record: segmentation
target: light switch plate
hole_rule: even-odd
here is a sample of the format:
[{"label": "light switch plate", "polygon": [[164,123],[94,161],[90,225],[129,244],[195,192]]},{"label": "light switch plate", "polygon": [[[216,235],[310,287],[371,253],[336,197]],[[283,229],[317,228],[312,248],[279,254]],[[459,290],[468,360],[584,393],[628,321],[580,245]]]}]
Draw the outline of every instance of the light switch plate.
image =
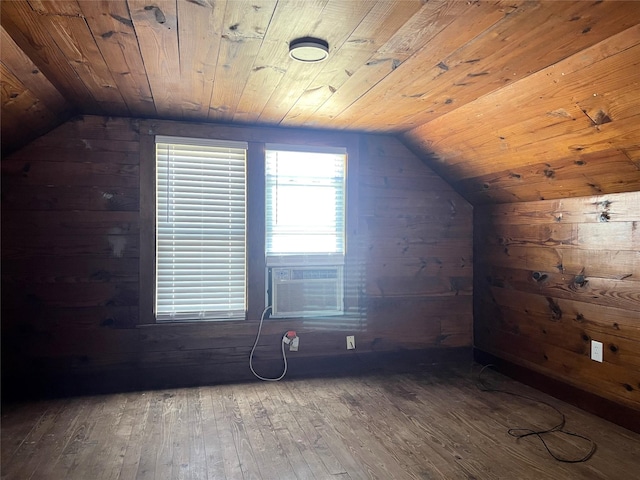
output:
[{"label": "light switch plate", "polygon": [[355,336],[347,336],[346,339],[347,350],[355,349]]}]

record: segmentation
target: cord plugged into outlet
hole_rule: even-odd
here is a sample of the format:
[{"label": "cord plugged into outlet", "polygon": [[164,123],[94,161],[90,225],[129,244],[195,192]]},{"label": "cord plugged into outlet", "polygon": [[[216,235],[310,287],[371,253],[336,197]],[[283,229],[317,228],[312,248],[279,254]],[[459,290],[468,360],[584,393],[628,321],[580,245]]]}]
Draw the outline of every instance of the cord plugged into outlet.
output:
[{"label": "cord plugged into outlet", "polygon": [[287,331],[287,332],[283,338],[284,343],[289,345],[289,350],[293,352],[298,351],[299,345],[299,338],[296,333],[295,331],[291,330],[289,331]]}]

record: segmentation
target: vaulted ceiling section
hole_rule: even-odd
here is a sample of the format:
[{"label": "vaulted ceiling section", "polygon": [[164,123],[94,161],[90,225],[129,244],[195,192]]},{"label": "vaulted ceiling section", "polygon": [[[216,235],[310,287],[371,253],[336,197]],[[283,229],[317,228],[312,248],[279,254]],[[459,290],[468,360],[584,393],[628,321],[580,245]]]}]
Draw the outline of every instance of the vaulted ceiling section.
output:
[{"label": "vaulted ceiling section", "polygon": [[[473,203],[521,201],[640,190],[640,2],[627,1],[289,0],[156,0],[1,1],[2,150],[9,153],[76,114],[89,114],[394,133]],[[299,64],[288,57],[289,41],[304,36],[319,37],[329,42],[330,58],[319,64]]]}]

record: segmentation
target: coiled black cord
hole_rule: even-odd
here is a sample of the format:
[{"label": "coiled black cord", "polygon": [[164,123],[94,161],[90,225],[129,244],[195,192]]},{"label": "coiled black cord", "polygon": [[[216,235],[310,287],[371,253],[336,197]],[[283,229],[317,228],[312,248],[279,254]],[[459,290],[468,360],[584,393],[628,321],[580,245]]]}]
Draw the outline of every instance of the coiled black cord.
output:
[{"label": "coiled black cord", "polygon": [[[551,457],[560,462],[567,463],[580,463],[588,461],[593,455],[597,448],[596,443],[591,439],[585,436],[565,430],[566,421],[566,417],[558,408],[551,404],[542,400],[517,393],[492,387],[482,377],[483,372],[488,368],[495,367],[491,364],[486,364],[480,371],[477,378],[477,386],[479,390],[486,392],[496,392],[510,395],[524,399],[547,406],[555,411],[561,418],[560,422],[556,425],[550,428],[542,430],[534,430],[527,428],[509,428],[508,434],[518,439],[533,436],[537,437],[541,442]],[[585,440],[590,443],[590,450],[583,456],[575,459],[562,457],[554,452],[548,445],[544,436],[553,432]]]}]

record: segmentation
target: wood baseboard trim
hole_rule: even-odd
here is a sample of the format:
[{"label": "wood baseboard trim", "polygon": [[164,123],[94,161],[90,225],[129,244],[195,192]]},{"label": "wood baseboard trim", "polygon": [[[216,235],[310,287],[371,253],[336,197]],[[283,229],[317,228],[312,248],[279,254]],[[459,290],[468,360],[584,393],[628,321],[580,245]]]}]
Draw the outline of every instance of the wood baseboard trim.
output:
[{"label": "wood baseboard trim", "polygon": [[640,411],[578,388],[530,369],[516,364],[474,347],[473,355],[475,361],[483,365],[491,364],[495,366],[496,370],[515,380],[530,386],[588,412],[635,432],[640,434]]}]

